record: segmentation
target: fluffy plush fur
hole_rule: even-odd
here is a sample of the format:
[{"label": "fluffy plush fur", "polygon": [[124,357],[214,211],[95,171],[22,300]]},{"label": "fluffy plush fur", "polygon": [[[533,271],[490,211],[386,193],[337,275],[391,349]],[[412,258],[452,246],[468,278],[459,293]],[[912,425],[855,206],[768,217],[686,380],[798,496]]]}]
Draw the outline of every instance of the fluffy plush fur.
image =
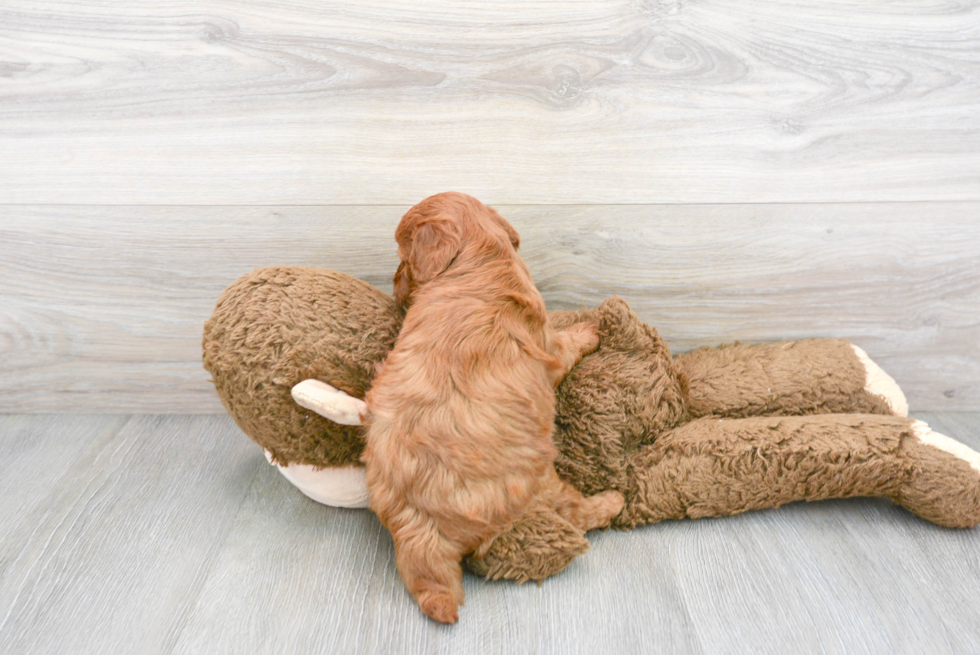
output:
[{"label": "fluffy plush fur", "polygon": [[359,465],[364,446],[363,427],[338,424],[296,405],[288,390],[304,379],[330,380],[332,385],[355,397],[363,398],[374,378],[376,369],[392,348],[401,326],[403,314],[391,297],[368,284],[344,274],[321,269],[280,267],[255,270],[229,286],[219,298],[213,314],[204,325],[203,360],[224,406],[244,432],[263,447],[276,463],[332,467]]},{"label": "fluffy plush fur", "polygon": [[401,264],[395,278],[396,300],[409,305],[400,334],[367,396],[367,444],[364,454],[371,507],[393,536],[398,571],[425,614],[441,622],[453,623],[463,599],[461,560],[506,530],[532,506],[547,505],[581,531],[606,525],[622,508],[622,495],[608,491],[589,499],[556,476],[554,465],[556,450],[553,442],[555,385],[582,356],[599,346],[594,324],[582,322],[561,333],[551,329],[542,299],[516,249],[520,239],[503,217],[467,195],[442,193],[415,206],[403,218],[396,233]]},{"label": "fluffy plush fur", "polygon": [[[980,523],[980,454],[905,417],[872,387],[868,368],[848,341],[816,339],[775,344],[705,348],[673,358],[655,329],[641,322],[624,301],[614,298],[587,312],[552,312],[551,325],[562,330],[582,321],[598,325],[599,348],[576,365],[558,386],[554,418],[557,473],[585,494],[618,489],[627,501],[612,525],[623,529],[667,519],[719,516],[796,501],[864,495],[887,498],[939,526],[968,527]],[[317,378],[361,399],[399,331],[403,315],[393,300],[360,280],[324,269],[273,268],[249,273],[226,290],[204,332],[204,359],[226,408],[248,435],[282,463],[300,463],[330,469],[355,463],[364,446],[362,427],[337,425],[294,403],[289,389],[306,378]],[[466,559],[467,568],[490,579],[539,580],[560,571],[589,546],[582,531],[545,504],[528,508],[520,519]]]}]

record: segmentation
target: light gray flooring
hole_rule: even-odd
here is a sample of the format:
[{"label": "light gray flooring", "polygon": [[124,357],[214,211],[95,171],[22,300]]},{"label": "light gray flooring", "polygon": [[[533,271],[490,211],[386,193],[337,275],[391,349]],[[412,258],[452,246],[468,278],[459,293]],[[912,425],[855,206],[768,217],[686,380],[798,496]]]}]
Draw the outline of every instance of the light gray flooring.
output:
[{"label": "light gray flooring", "polygon": [[[326,508],[306,499],[265,462],[259,450],[225,416],[0,416],[0,446],[7,455],[0,464],[0,651],[7,653],[354,653],[358,652],[521,653],[980,653],[980,529],[957,531],[935,527],[882,500],[859,500],[801,504],[724,519],[668,522],[627,532],[592,533],[592,550],[542,587],[466,579],[467,602],[458,625],[448,628],[425,620],[405,591],[394,569],[390,539],[370,512]],[[921,414],[936,429],[980,449],[980,413]]]}]

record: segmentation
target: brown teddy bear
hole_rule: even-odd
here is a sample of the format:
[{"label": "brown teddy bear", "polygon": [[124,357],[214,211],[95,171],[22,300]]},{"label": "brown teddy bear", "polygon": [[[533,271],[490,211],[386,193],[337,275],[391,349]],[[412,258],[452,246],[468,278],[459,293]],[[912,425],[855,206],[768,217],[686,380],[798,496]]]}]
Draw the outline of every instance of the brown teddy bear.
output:
[{"label": "brown teddy bear", "polygon": [[[622,529],[669,519],[727,515],[796,501],[863,496],[888,498],[923,518],[946,527],[971,527],[980,522],[980,454],[906,416],[908,407],[898,386],[859,349],[845,340],[815,339],[764,345],[703,348],[673,358],[657,331],[641,322],[622,299],[610,298],[594,311],[552,313],[552,321],[560,329],[582,320],[597,323],[601,346],[571,371],[558,387],[555,438],[559,451],[556,466],[560,475],[587,495],[615,488],[627,501],[613,526]],[[203,361],[228,412],[291,482],[314,500],[341,507],[367,507],[367,492],[359,459],[364,443],[358,415],[377,366],[394,343],[402,317],[393,299],[365,282],[326,269],[283,267],[259,269],[239,279],[223,293],[204,329]],[[540,580],[559,571],[589,547],[584,535],[554,512],[528,513],[466,562],[471,571],[491,579]]]}]

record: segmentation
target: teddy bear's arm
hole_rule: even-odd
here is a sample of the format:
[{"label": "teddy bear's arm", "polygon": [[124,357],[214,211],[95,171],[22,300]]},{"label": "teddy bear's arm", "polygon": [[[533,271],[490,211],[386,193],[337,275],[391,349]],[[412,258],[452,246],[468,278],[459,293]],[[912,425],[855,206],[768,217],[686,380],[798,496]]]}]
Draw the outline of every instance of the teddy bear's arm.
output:
[{"label": "teddy bear's arm", "polygon": [[735,344],[718,348],[703,348],[677,356],[674,360],[690,381],[690,407],[694,416],[712,415],[730,417],[848,413],[868,413],[907,416],[908,408],[905,398],[897,384],[860,349],[844,339],[809,339],[773,344],[751,345]]},{"label": "teddy bear's arm", "polygon": [[931,430],[924,422],[901,417],[861,414],[841,414],[818,416],[767,417],[739,419],[700,418],[667,433],[632,456],[630,488],[624,490],[628,504],[613,526],[626,528],[671,518],[722,516],[754,509],[769,508],[795,501],[865,496],[889,498],[921,517],[947,527],[970,527],[980,523],[980,454],[965,445]]}]

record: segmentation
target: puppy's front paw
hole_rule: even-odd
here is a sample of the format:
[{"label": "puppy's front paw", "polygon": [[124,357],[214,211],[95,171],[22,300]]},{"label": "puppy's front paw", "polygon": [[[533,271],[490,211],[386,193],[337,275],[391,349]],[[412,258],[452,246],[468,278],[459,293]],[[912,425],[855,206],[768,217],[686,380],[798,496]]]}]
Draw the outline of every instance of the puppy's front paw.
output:
[{"label": "puppy's front paw", "polygon": [[625,497],[621,492],[613,490],[609,490],[596,495],[602,499],[601,506],[607,518],[607,524],[622,511],[625,505]]},{"label": "puppy's front paw", "polygon": [[623,494],[618,491],[612,490],[608,490],[592,496],[588,499],[593,505],[595,520],[593,527],[598,528],[603,528],[608,527],[610,523],[622,510],[625,504],[625,498]]},{"label": "puppy's front paw", "polygon": [[570,327],[565,331],[573,337],[573,341],[577,347],[582,356],[590,354],[597,350],[600,342],[597,325],[588,321],[584,321]]}]

